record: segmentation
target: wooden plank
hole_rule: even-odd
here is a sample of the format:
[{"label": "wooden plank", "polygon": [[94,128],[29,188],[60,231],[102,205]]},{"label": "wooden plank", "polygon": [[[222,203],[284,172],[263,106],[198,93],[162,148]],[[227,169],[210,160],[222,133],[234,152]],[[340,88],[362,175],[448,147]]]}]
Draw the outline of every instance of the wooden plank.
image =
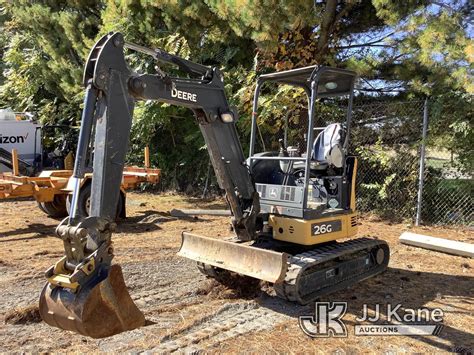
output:
[{"label": "wooden plank", "polygon": [[197,215],[204,215],[223,216],[230,216],[231,212],[228,210],[212,210],[206,209],[208,210],[200,209],[174,209],[170,211],[170,215],[174,217],[187,217]]},{"label": "wooden plank", "polygon": [[409,245],[423,248],[447,253],[455,255],[464,256],[474,258],[474,244],[456,241],[417,234],[409,232],[403,232],[399,239],[401,243]]},{"label": "wooden plank", "polygon": [[146,169],[150,168],[150,157],[149,146],[146,146],[144,152],[144,164]]},{"label": "wooden plank", "polygon": [[13,175],[17,176],[21,175],[19,173],[19,169],[18,154],[16,149],[12,149],[12,155]]}]

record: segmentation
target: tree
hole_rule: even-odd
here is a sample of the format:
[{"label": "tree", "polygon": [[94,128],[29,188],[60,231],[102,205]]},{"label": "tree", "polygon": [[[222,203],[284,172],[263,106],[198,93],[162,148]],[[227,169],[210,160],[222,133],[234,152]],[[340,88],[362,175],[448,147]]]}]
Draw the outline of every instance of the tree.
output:
[{"label": "tree", "polygon": [[82,94],[81,81],[83,64],[99,27],[101,5],[95,1],[53,1],[32,3],[25,0],[5,1],[1,5],[8,20],[2,24],[9,39],[2,57],[5,67],[3,73],[5,78],[0,90],[0,99],[6,105],[11,106],[18,111],[36,111],[44,122],[78,123]]},{"label": "tree", "polygon": [[[467,0],[437,1],[423,0],[321,1],[233,0],[216,1],[168,0],[151,1],[135,0],[51,0],[40,2],[24,0],[0,0],[1,50],[3,75],[0,79],[0,106],[12,106],[16,110],[35,110],[44,122],[78,123],[83,93],[81,84],[82,68],[88,52],[96,39],[110,31],[122,31],[128,41],[151,47],[158,47],[204,64],[221,66],[231,103],[238,107],[241,117],[238,123],[246,142],[249,129],[252,96],[256,76],[261,73],[317,64],[352,68],[362,75],[360,88],[370,95],[374,93],[403,97],[435,96],[444,98],[442,102],[456,112],[446,117],[433,115],[434,135],[461,154],[463,146],[472,141],[472,131],[466,106],[471,103],[474,48],[472,37],[472,8]],[[155,103],[138,104],[134,123],[130,159],[137,163],[144,144],[151,144],[159,152],[165,152],[170,145],[175,146],[172,155],[159,154],[155,163],[177,179],[179,185],[184,186],[190,173],[205,170],[207,158],[197,126],[188,110]],[[305,96],[284,87],[267,89],[262,98],[261,128],[271,133],[276,117],[286,111],[301,107]],[[132,69],[154,74],[156,62],[145,55],[126,53]],[[459,139],[450,140],[446,136],[446,127],[457,132]],[[282,98],[289,95],[291,99],[280,105]],[[164,68],[175,74],[175,68]]]},{"label": "tree", "polygon": [[429,95],[436,95],[452,89],[474,94],[473,77],[473,57],[472,22],[472,5],[467,1],[412,1],[402,2],[386,0],[374,0],[373,4],[377,17],[384,21],[384,25],[377,31],[371,33],[353,34],[345,39],[339,47],[341,59],[348,61],[348,65],[355,68],[366,77],[379,81],[379,85]]}]

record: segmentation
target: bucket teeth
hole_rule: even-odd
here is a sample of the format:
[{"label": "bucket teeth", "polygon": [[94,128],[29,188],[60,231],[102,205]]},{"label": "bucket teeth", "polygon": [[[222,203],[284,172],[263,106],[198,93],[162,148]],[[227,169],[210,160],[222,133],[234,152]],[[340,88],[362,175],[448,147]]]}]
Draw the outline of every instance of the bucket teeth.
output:
[{"label": "bucket teeth", "polygon": [[106,278],[100,281],[93,281],[83,286],[75,294],[65,288],[51,285],[47,283],[42,290],[39,307],[42,318],[48,324],[62,329],[74,331],[81,334],[95,338],[107,337],[125,331],[134,329],[145,325],[145,318],[141,311],[137,308],[130,296],[125,284],[122,271],[120,265],[111,265]]}]

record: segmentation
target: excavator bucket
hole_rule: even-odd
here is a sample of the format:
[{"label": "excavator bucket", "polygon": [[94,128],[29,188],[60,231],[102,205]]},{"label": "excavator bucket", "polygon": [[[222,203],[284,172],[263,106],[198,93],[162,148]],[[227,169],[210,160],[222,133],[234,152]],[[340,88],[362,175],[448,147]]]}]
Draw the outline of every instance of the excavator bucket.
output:
[{"label": "excavator bucket", "polygon": [[63,329],[72,331],[95,338],[107,337],[125,331],[134,329],[145,325],[145,318],[141,311],[136,307],[127,290],[120,265],[112,265],[106,278],[100,282],[89,285],[85,285],[75,293],[65,288],[46,284],[41,294],[39,308],[43,320],[49,325]]},{"label": "excavator bucket", "polygon": [[184,257],[230,271],[273,283],[277,283],[283,280],[287,270],[288,258],[288,254],[237,243],[201,236],[190,233],[182,232],[182,243],[178,255]]}]

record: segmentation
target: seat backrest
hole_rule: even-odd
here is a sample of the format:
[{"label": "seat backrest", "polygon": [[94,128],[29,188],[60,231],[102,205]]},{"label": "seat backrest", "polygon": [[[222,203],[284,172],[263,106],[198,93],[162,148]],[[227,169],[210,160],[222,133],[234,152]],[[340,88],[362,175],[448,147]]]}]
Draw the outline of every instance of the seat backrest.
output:
[{"label": "seat backrest", "polygon": [[329,125],[322,131],[319,134],[314,141],[313,146],[312,160],[322,163],[326,163],[339,168],[343,166],[343,157],[342,142],[342,126],[338,123],[334,123]]}]

